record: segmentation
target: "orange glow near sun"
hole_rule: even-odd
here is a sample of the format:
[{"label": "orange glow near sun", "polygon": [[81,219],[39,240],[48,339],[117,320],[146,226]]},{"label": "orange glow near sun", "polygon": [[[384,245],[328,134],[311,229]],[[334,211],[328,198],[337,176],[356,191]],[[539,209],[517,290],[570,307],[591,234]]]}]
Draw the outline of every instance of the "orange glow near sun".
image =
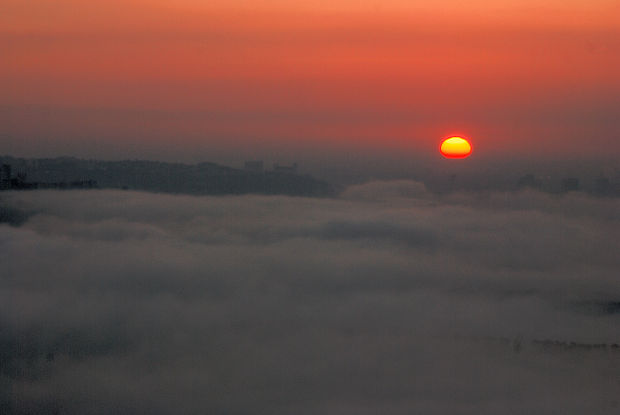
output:
[{"label": "orange glow near sun", "polygon": [[464,158],[469,156],[472,151],[472,147],[470,143],[465,139],[461,137],[455,136],[443,140],[440,147],[440,151],[443,156],[447,158]]}]

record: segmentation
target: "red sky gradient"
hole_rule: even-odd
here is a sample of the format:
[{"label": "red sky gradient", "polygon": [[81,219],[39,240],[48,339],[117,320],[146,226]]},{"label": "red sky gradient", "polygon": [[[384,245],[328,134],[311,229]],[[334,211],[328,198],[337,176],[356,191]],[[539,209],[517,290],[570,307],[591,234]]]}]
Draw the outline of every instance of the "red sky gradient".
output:
[{"label": "red sky gradient", "polygon": [[270,152],[302,153],[354,149],[358,151],[408,151],[419,155],[435,153],[440,139],[456,133],[471,137],[477,154],[513,156],[606,156],[620,154],[620,5],[617,0],[490,1],[396,1],[291,1],[107,0],[4,0],[0,17],[0,154],[31,155],[70,155],[119,158],[128,157],[195,160],[237,152],[266,158]]}]

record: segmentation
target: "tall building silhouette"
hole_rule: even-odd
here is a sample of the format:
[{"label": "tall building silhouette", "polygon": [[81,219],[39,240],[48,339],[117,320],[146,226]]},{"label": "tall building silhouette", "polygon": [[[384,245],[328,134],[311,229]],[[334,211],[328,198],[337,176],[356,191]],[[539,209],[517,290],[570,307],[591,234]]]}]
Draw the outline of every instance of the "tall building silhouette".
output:
[{"label": "tall building silhouette", "polygon": [[602,196],[606,196],[611,195],[612,191],[612,184],[611,182],[608,178],[604,177],[600,177],[595,180],[594,189],[594,193],[597,195]]},{"label": "tall building silhouette", "polygon": [[541,187],[541,183],[536,178],[533,174],[529,173],[519,178],[517,184],[517,188],[521,189],[526,188],[532,188],[537,189]]},{"label": "tall building silhouette", "polygon": [[298,164],[296,163],[291,164],[293,165],[281,165],[277,163],[276,162],[273,166],[273,170],[274,172],[296,174],[297,172]]},{"label": "tall building silhouette", "polygon": [[256,173],[263,173],[264,171],[264,166],[263,161],[246,161],[244,165],[244,170]]},{"label": "tall building silhouette", "polygon": [[570,177],[568,178],[564,178],[562,181],[562,191],[565,192],[574,191],[578,191],[580,186],[580,182],[578,178]]},{"label": "tall building silhouette", "polygon": [[8,164],[3,164],[0,169],[0,189],[2,190],[6,190],[11,188],[11,166]]}]

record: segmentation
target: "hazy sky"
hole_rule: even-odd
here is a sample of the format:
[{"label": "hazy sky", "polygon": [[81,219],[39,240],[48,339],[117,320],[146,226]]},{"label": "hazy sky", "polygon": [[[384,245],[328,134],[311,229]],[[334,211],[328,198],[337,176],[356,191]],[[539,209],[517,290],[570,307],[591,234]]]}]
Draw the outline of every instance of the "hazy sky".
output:
[{"label": "hazy sky", "polygon": [[230,157],[322,155],[335,151],[368,153],[393,152],[435,157],[439,139],[451,133],[462,133],[472,138],[476,155],[544,157],[619,155],[620,144],[620,4],[617,0],[478,1],[286,1],[42,0],[3,0],[0,21],[0,153],[24,156],[57,155],[122,158],[133,157],[197,161]]}]

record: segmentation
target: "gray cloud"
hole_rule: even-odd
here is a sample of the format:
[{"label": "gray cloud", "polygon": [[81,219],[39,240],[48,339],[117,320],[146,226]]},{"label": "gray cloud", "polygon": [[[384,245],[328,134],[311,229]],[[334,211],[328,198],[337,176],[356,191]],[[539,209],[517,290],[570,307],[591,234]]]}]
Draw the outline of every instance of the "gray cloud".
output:
[{"label": "gray cloud", "polygon": [[[259,196],[199,197],[108,191],[2,193],[2,210],[23,219],[0,227],[0,405],[3,413],[105,414],[110,413],[316,414],[417,413],[617,413],[620,352],[611,346],[620,339],[620,317],[613,305],[620,300],[617,247],[619,201],[568,194],[559,198],[537,192],[430,195],[419,182],[372,182],[349,188],[341,198],[333,200]],[[556,341],[556,346],[542,347],[541,340]]]}]

